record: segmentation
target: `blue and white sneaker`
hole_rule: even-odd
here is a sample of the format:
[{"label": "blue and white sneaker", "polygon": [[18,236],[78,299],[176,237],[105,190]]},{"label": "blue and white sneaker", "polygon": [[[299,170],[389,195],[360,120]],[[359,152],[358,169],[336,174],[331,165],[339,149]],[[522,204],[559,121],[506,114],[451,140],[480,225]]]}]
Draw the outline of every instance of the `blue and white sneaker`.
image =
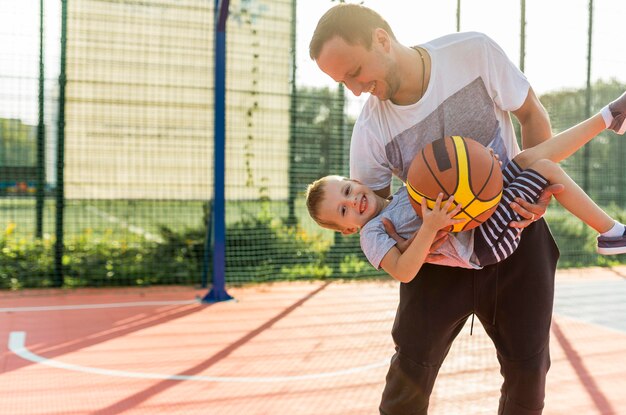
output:
[{"label": "blue and white sneaker", "polygon": [[626,229],[622,236],[612,237],[598,236],[597,241],[597,252],[602,255],[614,255],[619,254],[626,253]]},{"label": "blue and white sneaker", "polygon": [[608,128],[612,130],[618,134],[624,134],[626,131],[626,92],[617,99],[609,104],[608,107],[613,117],[613,120]]}]

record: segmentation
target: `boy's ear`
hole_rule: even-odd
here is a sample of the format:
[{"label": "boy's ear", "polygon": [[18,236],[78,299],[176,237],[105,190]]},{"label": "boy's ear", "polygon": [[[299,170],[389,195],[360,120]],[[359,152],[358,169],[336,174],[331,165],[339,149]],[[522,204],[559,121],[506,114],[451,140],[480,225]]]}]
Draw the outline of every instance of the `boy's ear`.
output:
[{"label": "boy's ear", "polygon": [[356,233],[359,230],[356,228],[347,228],[343,230],[340,232],[344,235],[348,235]]}]

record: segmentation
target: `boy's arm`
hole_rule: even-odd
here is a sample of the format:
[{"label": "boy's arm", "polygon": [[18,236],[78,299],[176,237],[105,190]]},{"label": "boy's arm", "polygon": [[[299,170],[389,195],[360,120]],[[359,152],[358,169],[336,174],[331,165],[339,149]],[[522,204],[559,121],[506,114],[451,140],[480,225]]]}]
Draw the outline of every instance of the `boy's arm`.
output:
[{"label": "boy's arm", "polygon": [[406,283],[410,282],[416,275],[425,261],[438,230],[428,226],[422,226],[406,250],[402,253],[396,246],[392,247],[382,259],[380,264],[383,269],[395,279],[401,282]]},{"label": "boy's arm", "polygon": [[[386,218],[382,218],[382,222],[385,230],[389,237],[393,239],[396,243],[396,247],[399,249],[401,253],[405,251],[412,242],[417,235],[417,231],[408,239],[403,238],[400,234],[397,233],[395,226],[390,220]],[[431,255],[434,252],[445,243],[449,236],[449,232],[443,230],[439,230],[430,248]]]},{"label": "boy's arm", "polygon": [[380,266],[395,279],[404,283],[410,282],[416,275],[425,261],[431,249],[439,230],[443,229],[462,221],[453,217],[463,208],[460,204],[453,208],[452,205],[454,199],[452,195],[446,202],[442,204],[443,194],[439,194],[434,206],[432,210],[427,207],[426,201],[423,197],[421,203],[423,223],[410,244],[403,253],[396,246],[392,247],[385,255],[381,261]]}]

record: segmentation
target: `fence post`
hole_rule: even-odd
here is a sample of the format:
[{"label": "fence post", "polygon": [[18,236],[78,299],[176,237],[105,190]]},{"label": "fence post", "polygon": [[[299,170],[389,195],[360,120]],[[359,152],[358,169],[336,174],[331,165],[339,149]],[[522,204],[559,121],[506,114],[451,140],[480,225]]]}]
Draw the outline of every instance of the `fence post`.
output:
[{"label": "fence post", "polygon": [[37,171],[36,194],[36,225],[35,234],[38,239],[42,238],[43,234],[43,215],[45,195],[44,193],[45,185],[45,132],[44,109],[44,81],[45,77],[44,64],[44,0],[40,0],[40,17],[39,50],[39,74],[38,97],[38,116],[37,139]]},{"label": "fence post", "polygon": [[[586,89],[585,100],[585,118],[589,118],[591,113],[591,61],[592,41],[593,9],[593,0],[589,0],[588,13],[588,34],[587,57]],[[582,187],[588,194],[590,190],[590,169],[591,147],[592,142],[591,142],[584,146],[583,151],[584,156],[583,161],[583,183]]]},{"label": "fence post", "polygon": [[292,0],[292,17],[291,28],[292,32],[291,45],[291,87],[290,110],[289,147],[288,184],[288,206],[287,225],[292,226],[297,225],[297,220],[295,212],[295,202],[298,191],[297,191],[295,152],[296,154],[296,122],[297,100],[296,73],[296,20],[297,16],[296,9],[297,0]]},{"label": "fence post", "polygon": [[64,250],[64,143],[65,121],[65,98],[66,76],[67,23],[67,0],[62,0],[61,25],[61,51],[60,64],[59,87],[59,106],[57,136],[57,157],[56,192],[56,217],[55,230],[56,239],[54,253],[54,269],[53,286],[58,287],[64,285],[63,261],[62,261]]}]

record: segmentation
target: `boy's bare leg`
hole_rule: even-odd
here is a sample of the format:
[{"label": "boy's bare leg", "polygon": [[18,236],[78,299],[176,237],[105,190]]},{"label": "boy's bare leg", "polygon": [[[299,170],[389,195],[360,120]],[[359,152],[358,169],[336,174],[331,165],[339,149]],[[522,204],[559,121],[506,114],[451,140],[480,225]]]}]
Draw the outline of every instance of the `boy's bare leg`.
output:
[{"label": "boy's bare leg", "polygon": [[626,92],[601,110],[599,113],[575,126],[552,137],[552,138],[524,151],[514,159],[523,168],[538,160],[547,159],[557,163],[571,155],[605,129],[609,129],[619,134],[624,134],[626,131]]},{"label": "boy's bare leg", "polygon": [[[542,143],[519,154],[514,160],[524,168],[536,161],[546,159],[558,162],[568,157],[593,138],[605,128],[609,129],[619,134],[626,134],[626,92],[601,110],[599,114],[568,130]],[[511,203],[511,208],[523,218],[518,221],[511,221],[510,226],[518,228],[524,228],[535,219],[535,215],[542,216],[552,195],[555,195],[561,191],[562,185],[554,183],[545,189],[538,201],[532,204],[521,198],[515,198],[515,203]],[[620,234],[620,228],[621,224],[616,223],[615,227],[605,235],[601,235],[601,238],[623,238],[616,242],[612,239],[599,241],[599,252],[603,254],[609,254],[619,251],[626,250],[626,231],[621,230],[625,234]],[[605,244],[610,244],[611,248],[604,248]],[[604,127],[600,122],[601,117]],[[619,244],[617,248],[612,247]]]},{"label": "boy's bare leg", "polygon": [[559,165],[549,160],[544,159],[531,164],[528,168],[534,170],[543,176],[551,183],[562,183],[566,188],[561,192],[555,195],[555,197],[561,205],[596,231],[601,234],[607,232],[615,225],[615,221],[600,208],[577,184]]},{"label": "boy's bare leg", "polygon": [[[596,115],[567,130],[566,130],[535,146],[527,149],[518,154],[514,159],[523,170],[539,160],[546,159],[557,163],[570,156],[595,137],[601,132],[606,129],[606,125],[601,113]],[[558,181],[553,181],[549,179],[551,183],[562,183]]]}]

